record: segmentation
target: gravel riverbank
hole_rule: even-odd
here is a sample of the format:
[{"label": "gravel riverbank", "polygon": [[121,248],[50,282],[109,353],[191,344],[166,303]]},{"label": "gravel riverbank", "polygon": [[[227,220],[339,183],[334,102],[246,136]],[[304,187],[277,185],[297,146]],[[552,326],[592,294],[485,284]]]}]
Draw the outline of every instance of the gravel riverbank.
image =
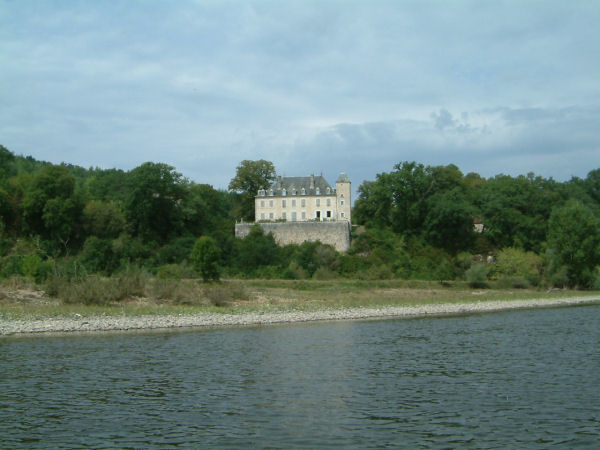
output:
[{"label": "gravel riverbank", "polygon": [[345,320],[395,317],[402,318],[490,312],[504,310],[589,304],[600,303],[600,297],[574,297],[568,298],[499,301],[485,301],[474,303],[429,304],[413,306],[393,306],[346,308],[335,308],[312,311],[270,311],[233,314],[208,313],[189,315],[123,316],[67,317],[25,320],[0,319],[0,336],[33,333],[57,333],[126,330],[157,329],[192,327],[255,325],[328,320]]}]

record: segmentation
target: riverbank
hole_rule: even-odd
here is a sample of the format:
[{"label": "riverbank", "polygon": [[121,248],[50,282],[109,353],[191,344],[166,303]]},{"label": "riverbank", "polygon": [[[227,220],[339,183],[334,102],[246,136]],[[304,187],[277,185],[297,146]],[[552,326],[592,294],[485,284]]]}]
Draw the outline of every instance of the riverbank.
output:
[{"label": "riverbank", "polygon": [[495,300],[407,305],[360,306],[356,307],[327,307],[310,310],[276,310],[264,309],[235,312],[204,312],[188,314],[142,315],[133,316],[121,315],[99,315],[83,316],[77,313],[70,317],[24,318],[0,318],[0,336],[45,333],[91,332],[202,327],[261,325],[299,322],[391,318],[410,318],[447,315],[482,313],[507,310],[570,306],[592,304],[600,304],[600,296],[503,300]]}]

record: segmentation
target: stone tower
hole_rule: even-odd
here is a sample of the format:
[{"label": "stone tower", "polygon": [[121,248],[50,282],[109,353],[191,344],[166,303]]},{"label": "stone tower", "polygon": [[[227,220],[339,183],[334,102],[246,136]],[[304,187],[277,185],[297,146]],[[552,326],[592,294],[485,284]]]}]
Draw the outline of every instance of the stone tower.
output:
[{"label": "stone tower", "polygon": [[346,174],[342,172],[336,181],[336,196],[338,216],[337,219],[340,220],[346,220],[351,223],[351,183],[349,178]]}]

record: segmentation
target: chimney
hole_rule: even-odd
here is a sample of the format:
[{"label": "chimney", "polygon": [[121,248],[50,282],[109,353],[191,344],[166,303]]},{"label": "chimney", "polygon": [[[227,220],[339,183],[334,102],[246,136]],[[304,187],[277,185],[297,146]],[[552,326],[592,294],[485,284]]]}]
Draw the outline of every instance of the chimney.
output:
[{"label": "chimney", "polygon": [[312,189],[316,188],[315,187],[314,178],[314,174],[311,174],[310,177],[310,184],[309,188]]},{"label": "chimney", "polygon": [[281,190],[282,186],[282,178],[283,177],[279,176],[277,178],[277,190]]}]

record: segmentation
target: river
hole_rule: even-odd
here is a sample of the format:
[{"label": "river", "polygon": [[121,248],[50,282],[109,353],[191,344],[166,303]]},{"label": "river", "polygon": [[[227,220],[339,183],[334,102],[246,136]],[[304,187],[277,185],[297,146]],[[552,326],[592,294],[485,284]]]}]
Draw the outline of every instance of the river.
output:
[{"label": "river", "polygon": [[4,448],[111,447],[148,448],[196,447],[231,448],[399,447],[404,448],[546,448],[552,446],[595,448],[600,441],[600,305],[432,318],[353,321],[160,332],[20,337],[0,338],[0,446]]}]

